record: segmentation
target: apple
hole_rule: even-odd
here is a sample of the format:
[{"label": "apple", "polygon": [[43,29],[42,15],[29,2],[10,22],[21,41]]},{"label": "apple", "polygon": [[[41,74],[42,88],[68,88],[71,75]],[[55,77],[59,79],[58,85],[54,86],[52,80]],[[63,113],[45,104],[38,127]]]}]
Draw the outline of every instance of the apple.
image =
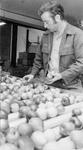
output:
[{"label": "apple", "polygon": [[75,148],[81,150],[83,149],[83,129],[81,130],[75,130],[71,132],[70,137],[74,144],[75,144]]},{"label": "apple", "polygon": [[41,93],[40,92],[39,88],[38,87],[34,89],[34,93],[37,94]]},{"label": "apple", "polygon": [[47,101],[51,101],[52,102],[53,101],[53,97],[51,93],[47,92],[49,93],[45,93],[47,94],[46,98],[47,96]]},{"label": "apple", "polygon": [[19,105],[19,110],[20,108],[20,107],[24,106],[24,101],[17,101],[17,102]]},{"label": "apple", "polygon": [[25,115],[28,116],[30,109],[30,107],[28,106],[21,106],[19,110],[19,111],[21,115]]},{"label": "apple", "polygon": [[53,94],[54,97],[59,97],[60,93],[61,90],[58,88],[51,87],[50,90]]},{"label": "apple", "polygon": [[66,123],[62,123],[60,126],[60,134],[63,136],[68,136],[69,135],[71,131],[75,129],[75,125],[71,122],[64,122]]},{"label": "apple", "polygon": [[13,75],[10,79],[12,83],[16,82],[16,77],[14,76]]},{"label": "apple", "polygon": [[55,140],[58,141],[62,136],[60,133],[60,126],[56,126],[58,127],[52,128],[52,129],[55,135]]},{"label": "apple", "polygon": [[76,103],[81,102],[83,101],[83,94],[79,93],[81,94],[76,95],[75,102],[78,102]]},{"label": "apple", "polygon": [[60,97],[55,97],[54,99],[54,103],[55,105],[60,104],[61,104],[61,102],[62,98]]},{"label": "apple", "polygon": [[34,94],[33,96],[33,100],[35,103],[36,104],[40,104],[41,98],[39,94]]},{"label": "apple", "polygon": [[2,102],[5,98],[5,94],[4,96],[2,92],[0,95],[0,99]]},{"label": "apple", "polygon": [[12,94],[12,98],[13,102],[15,100],[20,100],[21,96],[21,94],[19,92],[15,93],[14,90]]},{"label": "apple", "polygon": [[4,91],[8,88],[7,87],[6,83],[2,82],[1,85],[2,90]]},{"label": "apple", "polygon": [[25,93],[27,92],[25,92],[26,90],[26,86],[24,86],[22,85],[19,90],[18,90],[20,94]]},{"label": "apple", "polygon": [[66,108],[62,105],[60,104],[56,106],[57,111],[57,115],[60,115],[64,113],[65,109]]},{"label": "apple", "polygon": [[38,87],[36,88],[38,88],[40,93],[43,93],[44,91],[44,87],[42,85],[38,85]]},{"label": "apple", "polygon": [[11,104],[13,100],[13,97],[10,92],[7,96],[7,98],[5,100],[7,99],[8,104]]},{"label": "apple", "polygon": [[8,94],[7,90],[6,90],[4,91],[3,92],[3,97],[5,100]]},{"label": "apple", "polygon": [[45,137],[44,133],[40,131],[36,130],[38,131],[33,132],[31,138],[34,144],[37,149],[42,149],[45,144],[47,143],[47,139]]},{"label": "apple", "polygon": [[54,131],[52,130],[54,129],[46,129],[48,130],[44,131],[44,134],[47,141],[48,142],[55,140],[56,140],[56,136]]},{"label": "apple", "polygon": [[47,109],[47,114],[48,118],[51,118],[57,116],[57,109],[52,106],[48,108]]},{"label": "apple", "polygon": [[18,140],[18,145],[19,149],[24,150],[34,150],[34,144],[31,139],[32,138],[30,138],[27,136],[21,136]]},{"label": "apple", "polygon": [[36,117],[37,116],[36,112],[30,109],[28,112],[28,114],[26,116],[30,118],[32,117]]},{"label": "apple", "polygon": [[7,98],[3,101],[10,105],[12,101],[11,99]]},{"label": "apple", "polygon": [[70,118],[70,121],[75,124],[75,128],[77,129],[81,129],[83,126],[82,127],[82,122],[77,118],[79,117],[74,117],[74,116]]},{"label": "apple", "polygon": [[32,111],[36,111],[37,107],[37,105],[35,104],[33,104],[30,106]]},{"label": "apple", "polygon": [[10,127],[7,133],[6,138],[7,142],[14,144],[17,144],[17,141],[19,137],[19,133],[16,128],[11,127],[11,129]]},{"label": "apple", "polygon": [[46,108],[46,104],[42,102],[38,105],[38,108],[42,108],[40,109]]},{"label": "apple", "polygon": [[37,116],[42,120],[48,119],[47,118],[48,116],[47,111],[44,107],[39,107],[36,112]]},{"label": "apple", "polygon": [[76,108],[72,110],[72,116],[77,116],[82,114],[82,111],[78,108]]},{"label": "apple", "polygon": [[63,106],[65,106],[70,105],[70,101],[69,97],[64,97],[66,96],[62,97],[62,101],[61,102]]},{"label": "apple", "polygon": [[4,144],[6,141],[6,137],[5,136],[1,131],[0,134],[0,145]]},{"label": "apple", "polygon": [[73,142],[70,138],[69,136],[67,137],[62,138],[58,141],[57,142],[57,149],[55,150],[75,150],[75,146]]},{"label": "apple", "polygon": [[10,107],[12,113],[13,112],[18,112],[19,110],[19,104],[15,102],[16,103],[12,103]]},{"label": "apple", "polygon": [[33,90],[31,90],[27,92],[27,98],[30,99],[32,98],[33,94]]},{"label": "apple", "polygon": [[28,98],[28,96],[27,92],[23,92],[21,95],[21,98],[24,100]]},{"label": "apple", "polygon": [[3,86],[7,86],[5,82],[1,82],[0,86],[1,84],[2,88]]},{"label": "apple", "polygon": [[36,82],[33,83],[33,88],[37,88],[38,87],[38,83]]},{"label": "apple", "polygon": [[4,130],[8,129],[9,126],[8,121],[9,120],[4,119],[0,119],[0,131],[6,131]]},{"label": "apple", "polygon": [[29,123],[33,130],[34,131],[38,130],[43,131],[43,123],[41,119],[37,117],[32,117],[29,121]]},{"label": "apple", "polygon": [[17,148],[14,144],[6,143],[0,146],[0,150],[19,150],[19,148]]},{"label": "apple", "polygon": [[23,123],[18,126],[18,130],[19,134],[23,136],[24,135],[32,136],[31,135],[33,130],[31,125],[28,123]]},{"label": "apple", "polygon": [[33,101],[29,99],[25,99],[24,101],[23,99],[24,104],[28,106],[32,105],[33,103]]},{"label": "apple", "polygon": [[70,104],[74,104],[75,102],[75,97],[76,99],[75,95],[71,95],[69,96],[70,102]]},{"label": "apple", "polygon": [[46,103],[47,100],[46,97],[45,98],[42,94],[40,98],[41,102]]},{"label": "apple", "polygon": [[0,110],[0,119],[7,119],[8,118],[8,114],[3,110]]},{"label": "apple", "polygon": [[43,146],[42,150],[59,150],[61,149],[58,149],[57,144],[58,143],[54,140],[49,142],[48,142]]},{"label": "apple", "polygon": [[48,108],[55,106],[54,105],[54,103],[49,101],[48,100],[45,104],[45,107]]},{"label": "apple", "polygon": [[17,92],[18,88],[19,90],[19,85],[14,85],[13,87],[13,91],[16,92]]},{"label": "apple", "polygon": [[9,104],[4,101],[2,101],[1,104],[1,110],[5,111],[8,115],[10,112],[10,108]]},{"label": "apple", "polygon": [[8,84],[8,88],[11,90],[13,90],[14,85],[12,84]]},{"label": "apple", "polygon": [[10,78],[6,78],[5,82],[6,84],[10,84],[11,83],[11,79]]},{"label": "apple", "polygon": [[43,87],[44,85],[44,90],[46,90],[50,87],[48,85],[44,84]]}]

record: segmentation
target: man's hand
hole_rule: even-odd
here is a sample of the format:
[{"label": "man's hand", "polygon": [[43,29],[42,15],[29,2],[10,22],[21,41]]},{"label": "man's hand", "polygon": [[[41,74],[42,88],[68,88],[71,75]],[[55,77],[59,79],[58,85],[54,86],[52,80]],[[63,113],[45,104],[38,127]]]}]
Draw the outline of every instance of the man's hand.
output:
[{"label": "man's hand", "polygon": [[60,73],[56,73],[53,78],[52,81],[56,81],[62,79],[62,75]]},{"label": "man's hand", "polygon": [[22,78],[26,80],[29,82],[34,78],[34,75],[30,74],[27,75]]},{"label": "man's hand", "polygon": [[45,83],[51,84],[56,81],[62,79],[62,77],[60,73],[56,73],[55,76],[54,76],[51,78],[47,77]]}]

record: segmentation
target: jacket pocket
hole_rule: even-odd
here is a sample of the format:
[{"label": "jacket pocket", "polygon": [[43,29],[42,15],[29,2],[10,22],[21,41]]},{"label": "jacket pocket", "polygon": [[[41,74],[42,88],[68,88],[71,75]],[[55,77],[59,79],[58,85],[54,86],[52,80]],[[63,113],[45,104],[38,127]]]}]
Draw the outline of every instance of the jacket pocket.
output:
[{"label": "jacket pocket", "polygon": [[60,55],[60,66],[63,68],[68,69],[70,65],[74,63],[75,61],[75,57],[73,51],[69,50],[70,51],[64,50],[65,51],[61,54],[63,55]]},{"label": "jacket pocket", "polygon": [[72,47],[68,45],[65,45],[63,49],[61,49],[59,53],[61,57],[61,55],[70,55],[74,54],[74,51]]}]

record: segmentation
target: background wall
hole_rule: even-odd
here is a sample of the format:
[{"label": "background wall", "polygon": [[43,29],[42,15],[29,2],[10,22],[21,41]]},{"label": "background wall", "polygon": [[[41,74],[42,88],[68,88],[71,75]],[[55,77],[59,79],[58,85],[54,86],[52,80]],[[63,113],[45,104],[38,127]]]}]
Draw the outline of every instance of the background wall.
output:
[{"label": "background wall", "polygon": [[43,31],[38,30],[34,29],[30,29],[29,27],[29,41],[32,42],[38,42],[38,39],[40,43],[41,40],[41,36],[42,38]]},{"label": "background wall", "polygon": [[9,24],[5,24],[5,25],[0,27],[0,55],[3,60],[8,59],[10,59],[10,48],[11,44],[10,46],[11,42],[11,25]]},{"label": "background wall", "polygon": [[26,35],[27,31],[26,33],[27,29],[27,28],[19,26],[18,25],[18,29],[17,42],[17,60],[19,56],[19,52],[25,52],[26,50]]},{"label": "background wall", "polygon": [[43,31],[31,28],[21,27],[23,26],[18,26],[18,30],[17,41],[17,60],[19,56],[19,52],[26,52],[26,42],[29,42],[26,40],[27,36],[27,30],[29,30],[29,35],[28,39],[31,43],[35,42],[33,43],[37,43],[39,39],[39,43],[40,42],[43,32]]}]

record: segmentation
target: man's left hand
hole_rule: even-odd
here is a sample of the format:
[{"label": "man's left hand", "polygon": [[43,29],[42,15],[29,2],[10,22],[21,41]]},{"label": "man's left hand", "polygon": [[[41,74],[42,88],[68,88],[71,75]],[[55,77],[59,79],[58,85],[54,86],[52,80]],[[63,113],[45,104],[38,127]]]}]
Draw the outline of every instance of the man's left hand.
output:
[{"label": "man's left hand", "polygon": [[60,73],[56,73],[55,76],[51,77],[53,78],[47,78],[49,77],[46,78],[45,83],[51,84],[56,81],[62,79],[62,77]]}]

